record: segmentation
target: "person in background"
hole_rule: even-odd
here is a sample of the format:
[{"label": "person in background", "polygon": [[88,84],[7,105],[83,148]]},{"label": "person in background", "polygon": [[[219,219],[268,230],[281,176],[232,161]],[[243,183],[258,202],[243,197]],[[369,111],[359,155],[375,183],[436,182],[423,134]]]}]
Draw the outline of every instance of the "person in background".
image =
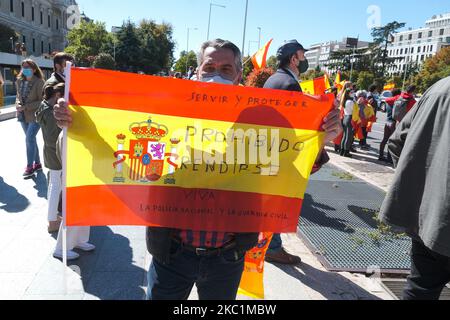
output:
[{"label": "person in background", "polygon": [[438,300],[446,284],[450,282],[450,169],[449,163],[450,147],[450,76],[439,81],[426,92],[420,101],[410,111],[399,125],[389,142],[389,150],[392,156],[396,171],[392,185],[386,197],[380,212],[380,220],[395,228],[395,231],[407,233],[412,239],[411,262],[411,273],[407,280],[407,284],[403,293],[403,300]]},{"label": "person in background", "polygon": [[368,110],[368,108],[373,108],[368,105],[367,95],[367,91],[361,90],[356,93],[357,102],[359,109],[359,119],[360,117],[359,129],[354,132],[358,135],[359,141],[359,145],[362,150],[370,150],[370,146],[367,144],[367,140],[368,134],[367,127],[371,118],[372,113],[373,115],[373,110]]},{"label": "person in background", "polygon": [[378,100],[379,96],[378,85],[376,84],[371,84],[373,85],[369,86],[367,96],[368,104],[372,106],[373,107],[375,116],[376,116],[379,106]]},{"label": "person in background", "polygon": [[65,83],[65,72],[66,64],[67,62],[71,62],[74,67],[75,65],[75,57],[70,54],[62,52],[60,52],[55,55],[53,59],[54,71],[49,79],[45,82],[44,89],[48,86],[53,87],[60,83]]},{"label": "person in background", "polygon": [[64,83],[59,83],[53,87],[49,86],[45,87],[44,92],[44,99],[36,113],[36,117],[37,121],[41,127],[44,141],[44,162],[45,166],[49,171],[48,196],[48,233],[58,232],[60,226],[61,220],[58,215],[58,206],[62,189],[62,165],[56,153],[56,144],[61,131],[61,130],[57,125],[53,113],[53,107],[56,103],[58,99],[64,97]]},{"label": "person in background", "polygon": [[36,63],[30,59],[26,59],[21,63],[22,69],[17,78],[16,85],[17,94],[15,103],[16,107],[18,120],[20,123],[25,134],[26,140],[26,145],[27,165],[23,174],[23,178],[29,178],[36,172],[42,170],[40,159],[39,151],[36,139],[37,134],[40,130],[40,126],[36,121],[35,113],[39,107],[42,101],[42,94],[44,82],[42,71]]},{"label": "person in background", "polygon": [[190,66],[186,77],[187,80],[190,80],[194,74],[194,67],[192,66]]},{"label": "person in background", "polygon": [[351,158],[352,157],[350,153],[353,145],[354,137],[354,133],[352,121],[354,112],[356,105],[354,99],[354,94],[352,89],[347,88],[349,89],[345,89],[343,97],[341,101],[341,108],[344,112],[343,124],[344,132],[343,137],[340,148],[340,156]]},{"label": "person in background", "polygon": [[178,79],[182,79],[182,73],[180,72],[176,72],[174,76],[174,78]]},{"label": "person in background", "polygon": [[384,128],[384,136],[382,141],[380,144],[379,157],[379,161],[381,161],[393,164],[392,157],[388,151],[387,157],[384,156],[384,152],[387,144],[390,138],[395,131],[397,123],[393,118],[393,108],[395,101],[399,98],[401,94],[401,90],[395,88],[392,92],[392,97],[385,99],[386,105],[386,113],[387,121]]},{"label": "person in background", "polygon": [[[264,88],[290,91],[295,92],[303,92],[299,83],[299,76],[308,70],[309,64],[305,56],[307,50],[296,40],[292,40],[287,42],[278,49],[277,54],[277,58],[279,67],[275,74],[270,77],[265,83]],[[273,238],[266,256],[266,261],[276,263],[292,265],[297,265],[301,263],[301,258],[290,254],[284,249],[282,239],[280,234],[274,234]],[[333,123],[330,130],[336,134],[330,139],[325,138],[325,142],[332,141],[340,135],[342,131],[341,122],[339,118],[339,111],[333,110],[327,118]],[[325,164],[329,161],[328,154],[323,150],[320,154],[313,169],[313,173],[318,171]]]}]

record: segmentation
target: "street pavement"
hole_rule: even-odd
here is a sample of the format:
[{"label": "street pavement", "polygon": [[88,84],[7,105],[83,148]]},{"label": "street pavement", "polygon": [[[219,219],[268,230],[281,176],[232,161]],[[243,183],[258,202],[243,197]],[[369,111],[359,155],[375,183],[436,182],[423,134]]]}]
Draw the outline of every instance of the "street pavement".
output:
[{"label": "street pavement", "polygon": [[[69,263],[71,268],[65,268],[61,262],[51,256],[56,243],[55,236],[47,234],[47,180],[45,171],[32,179],[24,180],[21,176],[24,168],[25,150],[24,135],[19,125],[15,119],[0,122],[0,145],[2,149],[0,163],[0,299],[60,300],[64,299],[77,300],[144,300],[146,287],[146,274],[152,257],[147,253],[145,243],[145,229],[141,227],[100,227],[91,229],[91,242],[98,247],[93,253],[83,253],[80,260]],[[314,255],[295,234],[283,235],[284,244],[287,250],[302,257],[303,264],[297,267],[266,264],[265,280],[266,300],[362,300],[393,299],[390,295],[380,287],[377,282],[361,274],[339,273],[327,272]],[[332,164],[342,168],[349,165],[332,155],[333,159]],[[39,132],[39,143],[42,152],[43,139]],[[198,299],[195,289],[189,299]],[[358,164],[364,164],[368,161],[351,159]],[[351,174],[365,174],[353,168]],[[372,154],[365,154],[360,157],[371,158]],[[372,140],[374,147],[377,140]],[[248,299],[240,296],[239,299]]]}]

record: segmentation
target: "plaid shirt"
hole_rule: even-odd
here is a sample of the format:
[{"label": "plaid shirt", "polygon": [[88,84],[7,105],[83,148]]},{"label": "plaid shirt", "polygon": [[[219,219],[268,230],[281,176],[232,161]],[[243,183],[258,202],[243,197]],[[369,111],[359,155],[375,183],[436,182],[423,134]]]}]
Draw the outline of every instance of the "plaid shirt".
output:
[{"label": "plaid shirt", "polygon": [[234,236],[234,233],[212,232],[198,231],[184,230],[180,230],[179,236],[183,244],[196,248],[220,248],[229,242],[233,240]]}]

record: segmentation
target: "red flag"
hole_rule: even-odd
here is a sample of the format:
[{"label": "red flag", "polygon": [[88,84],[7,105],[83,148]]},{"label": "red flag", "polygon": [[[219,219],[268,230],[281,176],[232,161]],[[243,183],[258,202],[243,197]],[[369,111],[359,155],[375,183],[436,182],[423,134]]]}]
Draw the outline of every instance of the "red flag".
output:
[{"label": "red flag", "polygon": [[267,57],[268,51],[273,40],[272,38],[264,47],[260,49],[253,55],[251,59],[255,69],[262,69],[266,67]]}]

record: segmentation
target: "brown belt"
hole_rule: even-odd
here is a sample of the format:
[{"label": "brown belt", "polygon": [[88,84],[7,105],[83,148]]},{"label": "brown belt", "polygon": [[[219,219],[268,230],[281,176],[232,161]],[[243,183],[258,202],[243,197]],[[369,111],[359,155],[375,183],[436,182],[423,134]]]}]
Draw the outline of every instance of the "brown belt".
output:
[{"label": "brown belt", "polygon": [[181,240],[177,238],[173,238],[173,241],[184,249],[195,254],[200,257],[213,257],[220,256],[222,252],[226,252],[235,248],[236,246],[236,242],[232,241],[219,248],[211,248],[195,247],[188,245],[184,244]]}]

